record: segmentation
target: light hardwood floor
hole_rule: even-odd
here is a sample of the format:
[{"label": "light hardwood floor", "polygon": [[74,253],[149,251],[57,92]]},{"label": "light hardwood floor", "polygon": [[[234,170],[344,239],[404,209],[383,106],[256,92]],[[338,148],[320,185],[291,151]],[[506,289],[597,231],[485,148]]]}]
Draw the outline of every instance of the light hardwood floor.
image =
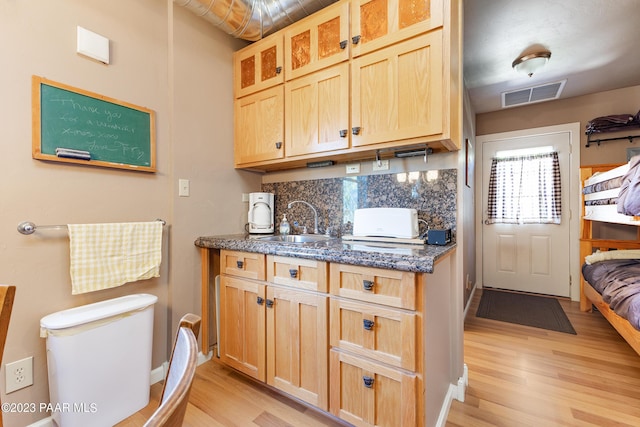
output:
[{"label": "light hardwood floor", "polygon": [[[597,426],[640,426],[640,358],[621,338],[599,313],[581,313],[576,302],[560,300],[577,333],[572,335],[474,317],[482,291],[477,291],[472,301],[465,324],[465,360],[469,369],[469,385],[464,403],[453,401],[446,427]],[[259,385],[214,360],[198,367],[184,426],[260,426],[264,427],[307,426],[339,426],[343,425]],[[151,401],[148,407],[121,423],[117,427],[140,427],[156,407],[161,390],[161,383],[151,387]]]}]

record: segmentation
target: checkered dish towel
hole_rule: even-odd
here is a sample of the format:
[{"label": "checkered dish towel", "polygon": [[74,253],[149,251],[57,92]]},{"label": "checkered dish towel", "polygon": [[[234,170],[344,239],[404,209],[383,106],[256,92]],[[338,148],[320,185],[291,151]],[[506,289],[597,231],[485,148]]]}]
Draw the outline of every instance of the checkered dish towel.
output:
[{"label": "checkered dish towel", "polygon": [[68,224],[70,243],[70,270],[72,282],[72,295],[120,286],[129,282],[158,277],[161,260],[162,230],[163,224],[160,220],[150,222],[90,224]]}]

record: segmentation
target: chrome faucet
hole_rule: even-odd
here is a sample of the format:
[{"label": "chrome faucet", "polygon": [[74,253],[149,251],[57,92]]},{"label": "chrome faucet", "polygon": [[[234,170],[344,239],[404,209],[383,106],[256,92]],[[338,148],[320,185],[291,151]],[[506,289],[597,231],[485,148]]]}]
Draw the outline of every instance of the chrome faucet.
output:
[{"label": "chrome faucet", "polygon": [[317,211],[314,206],[313,206],[309,203],[305,201],[299,200],[295,201],[293,201],[289,203],[287,207],[290,209],[294,203],[300,203],[304,204],[308,206],[313,210],[314,216],[314,234],[319,234],[318,223],[318,215]]}]

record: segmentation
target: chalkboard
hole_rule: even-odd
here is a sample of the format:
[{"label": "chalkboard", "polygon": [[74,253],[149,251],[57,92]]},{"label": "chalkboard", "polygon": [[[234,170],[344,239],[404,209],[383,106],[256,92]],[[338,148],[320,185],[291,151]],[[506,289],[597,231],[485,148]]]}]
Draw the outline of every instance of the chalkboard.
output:
[{"label": "chalkboard", "polygon": [[155,151],[155,116],[152,110],[45,79],[34,75],[32,81],[33,136],[32,145],[32,157],[37,159],[150,172],[156,172]]}]

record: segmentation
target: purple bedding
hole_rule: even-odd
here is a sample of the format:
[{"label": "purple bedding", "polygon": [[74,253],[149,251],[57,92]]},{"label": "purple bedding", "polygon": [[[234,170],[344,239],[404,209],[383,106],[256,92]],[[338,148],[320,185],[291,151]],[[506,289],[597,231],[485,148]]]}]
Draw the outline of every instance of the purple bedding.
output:
[{"label": "purple bedding", "polygon": [[603,299],[616,314],[628,320],[634,328],[640,330],[640,260],[634,259],[626,259],[624,260],[610,260],[593,263],[592,265],[584,264],[582,268],[582,272],[583,276],[588,283],[602,295]]},{"label": "purple bedding", "polygon": [[617,211],[622,214],[633,216],[640,215],[640,156],[633,156],[629,163],[629,170],[623,177],[617,203]]}]

